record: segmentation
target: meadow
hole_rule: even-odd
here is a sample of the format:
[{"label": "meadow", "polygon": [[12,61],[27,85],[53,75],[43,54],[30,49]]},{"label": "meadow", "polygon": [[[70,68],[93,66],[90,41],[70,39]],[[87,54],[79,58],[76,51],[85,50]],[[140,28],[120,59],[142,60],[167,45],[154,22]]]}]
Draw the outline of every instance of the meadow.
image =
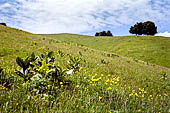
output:
[{"label": "meadow", "polygon": [[[93,37],[67,34],[55,35],[37,35],[11,28],[0,26],[0,107],[0,112],[4,113],[13,112],[50,112],[48,113],[57,112],[88,112],[95,113],[93,112],[110,113],[131,113],[135,112],[144,113],[148,112],[149,113],[165,113],[170,112],[170,80],[169,57],[169,38],[157,37],[111,37],[113,38],[105,37]],[[140,51],[145,48],[142,47],[145,45],[146,51]],[[153,42],[147,45],[146,43]],[[164,47],[164,50],[159,48]],[[145,57],[138,57],[142,55]],[[150,52],[151,49],[154,53]],[[133,48],[133,51],[129,51]]]},{"label": "meadow", "polygon": [[83,46],[112,53],[115,53],[123,56],[130,57],[150,63],[157,65],[165,66],[170,68],[170,38],[166,37],[154,36],[123,36],[105,37],[101,37],[85,36],[70,34],[56,34],[51,35],[44,35],[50,38],[52,38],[63,41],[67,43],[74,43]]}]

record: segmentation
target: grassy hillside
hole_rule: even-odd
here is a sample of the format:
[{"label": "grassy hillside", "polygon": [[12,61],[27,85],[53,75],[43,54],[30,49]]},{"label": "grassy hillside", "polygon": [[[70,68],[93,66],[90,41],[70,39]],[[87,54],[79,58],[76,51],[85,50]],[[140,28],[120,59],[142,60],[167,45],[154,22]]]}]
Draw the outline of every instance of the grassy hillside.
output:
[{"label": "grassy hillside", "polygon": [[[68,40],[76,40],[81,38],[85,40],[89,39],[88,43],[83,43],[89,45],[89,47],[82,46],[77,44],[61,42],[62,39],[68,35],[58,35],[58,39],[54,38],[54,39],[44,36],[31,34],[23,31],[2,26],[0,26],[0,77],[0,112],[78,112],[100,112],[104,113],[125,112],[169,112],[170,82],[170,69],[159,66],[146,65],[147,63],[130,58],[115,54],[109,51],[101,51],[99,44],[100,49],[96,49],[97,43],[93,42],[93,40],[104,40],[108,44],[112,38],[105,39],[101,37],[101,39],[85,36],[85,37],[73,35],[72,39],[68,36]],[[55,52],[53,54],[45,57],[40,56],[41,59],[31,61],[30,66],[27,70],[33,69],[32,72],[27,71],[23,77],[14,71],[22,69],[15,61],[18,56],[25,59],[34,52],[36,56],[42,54],[46,54],[51,51]],[[48,63],[53,56],[55,57],[54,65],[56,65],[55,69],[59,69],[55,75],[51,69],[53,67],[52,62]],[[103,46],[103,50],[105,50],[107,46]],[[72,71],[73,68],[73,73],[69,74],[68,72]],[[57,80],[52,78],[58,76]],[[66,85],[66,80],[72,81],[67,83]],[[120,37],[116,37],[118,42]],[[30,77],[31,75],[31,79],[26,79]],[[51,75],[52,72],[55,76]],[[24,65],[21,62],[20,65]],[[3,70],[1,73],[1,67]]]},{"label": "grassy hillside", "polygon": [[165,37],[145,36],[132,36],[112,37],[95,37],[76,35],[66,34],[63,34],[59,35],[45,35],[51,38],[55,38],[62,41],[70,43],[71,42],[76,43],[79,45],[80,45],[92,48],[118,54],[124,56],[130,57],[147,62],[158,65],[167,66],[165,67],[170,67],[170,38]]}]

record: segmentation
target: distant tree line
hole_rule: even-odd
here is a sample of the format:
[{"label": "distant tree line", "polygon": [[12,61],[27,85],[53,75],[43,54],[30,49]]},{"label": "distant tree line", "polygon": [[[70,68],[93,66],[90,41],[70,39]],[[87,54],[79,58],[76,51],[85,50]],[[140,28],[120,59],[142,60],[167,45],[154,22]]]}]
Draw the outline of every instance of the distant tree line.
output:
[{"label": "distant tree line", "polygon": [[96,32],[95,36],[113,36],[110,30],[106,31],[108,32],[104,31],[100,32]]},{"label": "distant tree line", "polygon": [[145,21],[147,22],[141,23],[143,22],[137,23],[133,26],[131,26],[129,31],[131,34],[142,35],[155,35],[157,32],[157,27],[156,27],[154,22],[150,21]]}]

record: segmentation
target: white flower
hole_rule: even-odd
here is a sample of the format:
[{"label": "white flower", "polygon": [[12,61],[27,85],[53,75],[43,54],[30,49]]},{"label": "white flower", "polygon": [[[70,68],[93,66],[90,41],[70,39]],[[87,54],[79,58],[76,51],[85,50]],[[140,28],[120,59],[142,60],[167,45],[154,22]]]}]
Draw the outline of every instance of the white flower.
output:
[{"label": "white flower", "polygon": [[44,97],[48,97],[48,95],[47,94],[43,94]]},{"label": "white flower", "polygon": [[72,69],[67,72],[65,73],[69,74],[72,74],[73,73],[73,69]]}]

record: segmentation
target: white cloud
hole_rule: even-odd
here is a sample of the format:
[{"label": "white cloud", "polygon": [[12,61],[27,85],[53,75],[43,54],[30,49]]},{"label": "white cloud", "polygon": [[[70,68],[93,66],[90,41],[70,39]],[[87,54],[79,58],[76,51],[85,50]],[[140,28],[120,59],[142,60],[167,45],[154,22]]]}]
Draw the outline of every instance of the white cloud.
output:
[{"label": "white cloud", "polygon": [[7,10],[4,10],[11,7],[11,4],[7,3],[3,3],[5,4],[0,4],[0,8],[1,12],[7,12]]},{"label": "white cloud", "polygon": [[170,37],[170,33],[169,32],[165,32],[163,33],[159,33],[154,36],[159,36]]},{"label": "white cloud", "polygon": [[[10,19],[0,13],[1,18],[0,20],[7,21],[12,26],[20,28],[24,30],[29,31],[35,33],[57,33],[68,32],[73,33],[90,32],[96,30],[107,28],[112,29],[124,26],[129,26],[139,21],[143,21],[150,20],[155,21],[159,24],[163,25],[164,23],[168,22],[170,15],[168,12],[170,12],[170,7],[168,10],[169,5],[166,5],[166,0],[163,1],[159,0],[155,0],[155,2],[151,4],[150,3],[151,0],[93,0],[15,0],[21,4],[11,3],[2,4],[3,6],[0,5],[0,9],[8,13],[12,12],[14,14],[10,15]],[[9,10],[5,9],[8,7]]]}]

